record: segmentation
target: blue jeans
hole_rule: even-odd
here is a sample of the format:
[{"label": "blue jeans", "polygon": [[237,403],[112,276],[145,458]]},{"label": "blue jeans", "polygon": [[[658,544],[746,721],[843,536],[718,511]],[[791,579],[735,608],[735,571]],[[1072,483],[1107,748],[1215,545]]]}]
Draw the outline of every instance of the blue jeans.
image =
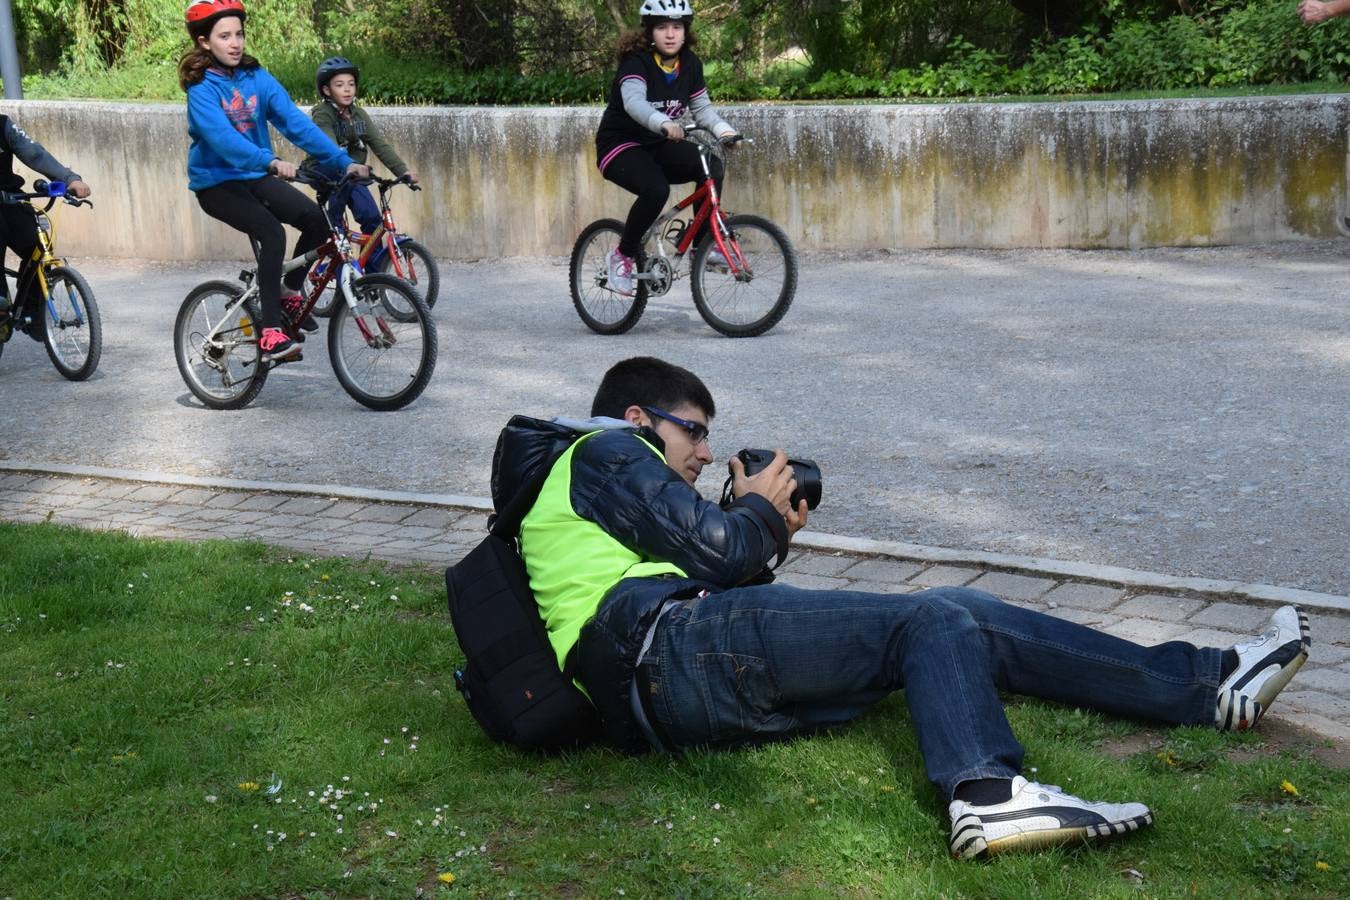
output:
[{"label": "blue jeans", "polygon": [[342,216],[345,209],[349,207],[361,231],[366,234],[372,234],[382,222],[380,209],[366,185],[357,183],[350,183],[342,188],[333,192],[328,201],[329,216],[336,222]]},{"label": "blue jeans", "polygon": [[1178,724],[1213,725],[1222,651],[1175,641],[1147,648],[1052,616],[1010,605],[986,593],[966,588],[943,588],[907,595],[805,590],[772,584],[738,588],[685,602],[664,615],[643,665],[656,727],[675,748],[733,745],[836,725],[852,719],[895,690],[903,688],[928,775],[949,801],[958,783],[977,778],[1008,778],[1019,772],[1023,753],[1004,716],[999,689],[1121,716]]}]

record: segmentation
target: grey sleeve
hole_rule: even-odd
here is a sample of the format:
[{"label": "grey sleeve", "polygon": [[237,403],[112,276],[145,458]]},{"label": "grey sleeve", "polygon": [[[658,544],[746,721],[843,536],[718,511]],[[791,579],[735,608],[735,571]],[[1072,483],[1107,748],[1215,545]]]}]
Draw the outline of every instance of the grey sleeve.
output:
[{"label": "grey sleeve", "polygon": [[634,121],[651,131],[661,135],[663,123],[671,120],[646,100],[646,83],[634,77],[626,79],[621,83],[621,96],[625,110]]},{"label": "grey sleeve", "polygon": [[63,165],[40,144],[28,136],[11,118],[5,124],[4,141],[24,164],[51,179],[68,183],[82,180],[78,174]]},{"label": "grey sleeve", "polygon": [[735,129],[726,122],[720,118],[713,106],[706,90],[691,100],[690,109],[694,119],[698,125],[707,128],[718,138],[735,133]]}]

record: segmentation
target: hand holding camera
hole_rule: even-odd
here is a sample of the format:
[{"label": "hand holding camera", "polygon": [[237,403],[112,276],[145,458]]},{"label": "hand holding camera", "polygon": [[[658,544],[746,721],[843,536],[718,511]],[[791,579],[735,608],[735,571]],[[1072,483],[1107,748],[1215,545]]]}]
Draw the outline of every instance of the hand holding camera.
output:
[{"label": "hand holding camera", "polygon": [[757,493],[769,500],[787,520],[790,530],[794,533],[806,524],[807,510],[818,507],[822,495],[821,472],[815,462],[810,460],[789,460],[781,450],[743,449],[729,460],[728,467],[731,474],[724,486],[722,505],[730,503],[733,496],[740,497],[747,493]]}]

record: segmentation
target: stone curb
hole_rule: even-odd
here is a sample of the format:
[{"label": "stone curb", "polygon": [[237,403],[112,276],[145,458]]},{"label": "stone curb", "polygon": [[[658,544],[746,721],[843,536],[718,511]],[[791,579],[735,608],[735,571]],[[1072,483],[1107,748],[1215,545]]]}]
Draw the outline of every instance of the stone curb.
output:
[{"label": "stone curb", "polygon": [[[971,550],[962,550],[803,531],[794,538],[794,544],[804,549],[843,552],[918,562],[973,565],[997,570],[1070,579],[1138,589],[1236,597],[1262,605],[1298,604],[1310,610],[1350,615],[1350,597],[1276,586],[1215,579],[1175,576],[1111,566]],[[0,460],[0,471],[101,478],[110,480],[232,490],[243,490],[465,509],[486,513],[494,508],[488,498],[451,494],[434,494],[371,489],[347,486],[246,480],[49,463],[36,463],[19,460]]]}]

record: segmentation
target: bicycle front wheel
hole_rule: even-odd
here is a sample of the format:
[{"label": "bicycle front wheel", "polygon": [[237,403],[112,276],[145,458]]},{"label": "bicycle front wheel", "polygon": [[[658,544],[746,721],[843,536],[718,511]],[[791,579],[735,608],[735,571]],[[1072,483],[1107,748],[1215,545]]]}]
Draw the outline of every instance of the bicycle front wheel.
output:
[{"label": "bicycle front wheel", "polygon": [[49,296],[42,310],[44,343],[48,354],[56,369],[66,378],[73,381],[86,380],[96,369],[101,358],[102,342],[101,316],[92,289],[81,274],[69,267],[56,267],[47,272]]},{"label": "bicycle front wheel", "polygon": [[410,238],[397,243],[397,254],[392,256],[386,252],[381,258],[376,270],[402,279],[410,284],[426,304],[429,309],[434,307],[438,296],[440,277],[438,266],[429,251],[423,245]]},{"label": "bicycle front wheel", "polygon": [[766,332],[782,319],[794,299],[797,280],[797,258],[790,241],[778,227],[761,216],[738,215],[727,218],[728,233],[724,236],[736,266],[712,256],[717,244],[710,236],[702,242],[692,261],[691,286],[695,304],[700,314],[711,327],[722,334],[733,337],[757,336]]},{"label": "bicycle front wheel", "polygon": [[625,333],[635,325],[645,310],[648,294],[647,283],[638,281],[632,297],[621,294],[608,287],[608,257],[617,248],[622,231],[622,223],[614,219],[604,219],[595,222],[585,228],[574,245],[570,263],[571,294],[577,314],[590,329],[600,334],[613,335]]},{"label": "bicycle front wheel", "polygon": [[351,303],[342,302],[335,310],[329,322],[328,343],[331,361],[338,380],[352,397],[369,408],[382,411],[402,408],[417,398],[427,386],[435,367],[438,345],[437,331],[425,303],[405,282],[390,275],[377,273],[364,276],[351,282]]},{"label": "bicycle front wheel", "polygon": [[242,292],[239,285],[225,281],[210,281],[196,287],[181,305],[174,328],[175,355],[180,373],[192,393],[207,406],[214,409],[238,409],[252,401],[265,384],[268,368],[260,362],[259,340],[259,310],[256,298],[251,298],[242,305],[237,302]]}]

